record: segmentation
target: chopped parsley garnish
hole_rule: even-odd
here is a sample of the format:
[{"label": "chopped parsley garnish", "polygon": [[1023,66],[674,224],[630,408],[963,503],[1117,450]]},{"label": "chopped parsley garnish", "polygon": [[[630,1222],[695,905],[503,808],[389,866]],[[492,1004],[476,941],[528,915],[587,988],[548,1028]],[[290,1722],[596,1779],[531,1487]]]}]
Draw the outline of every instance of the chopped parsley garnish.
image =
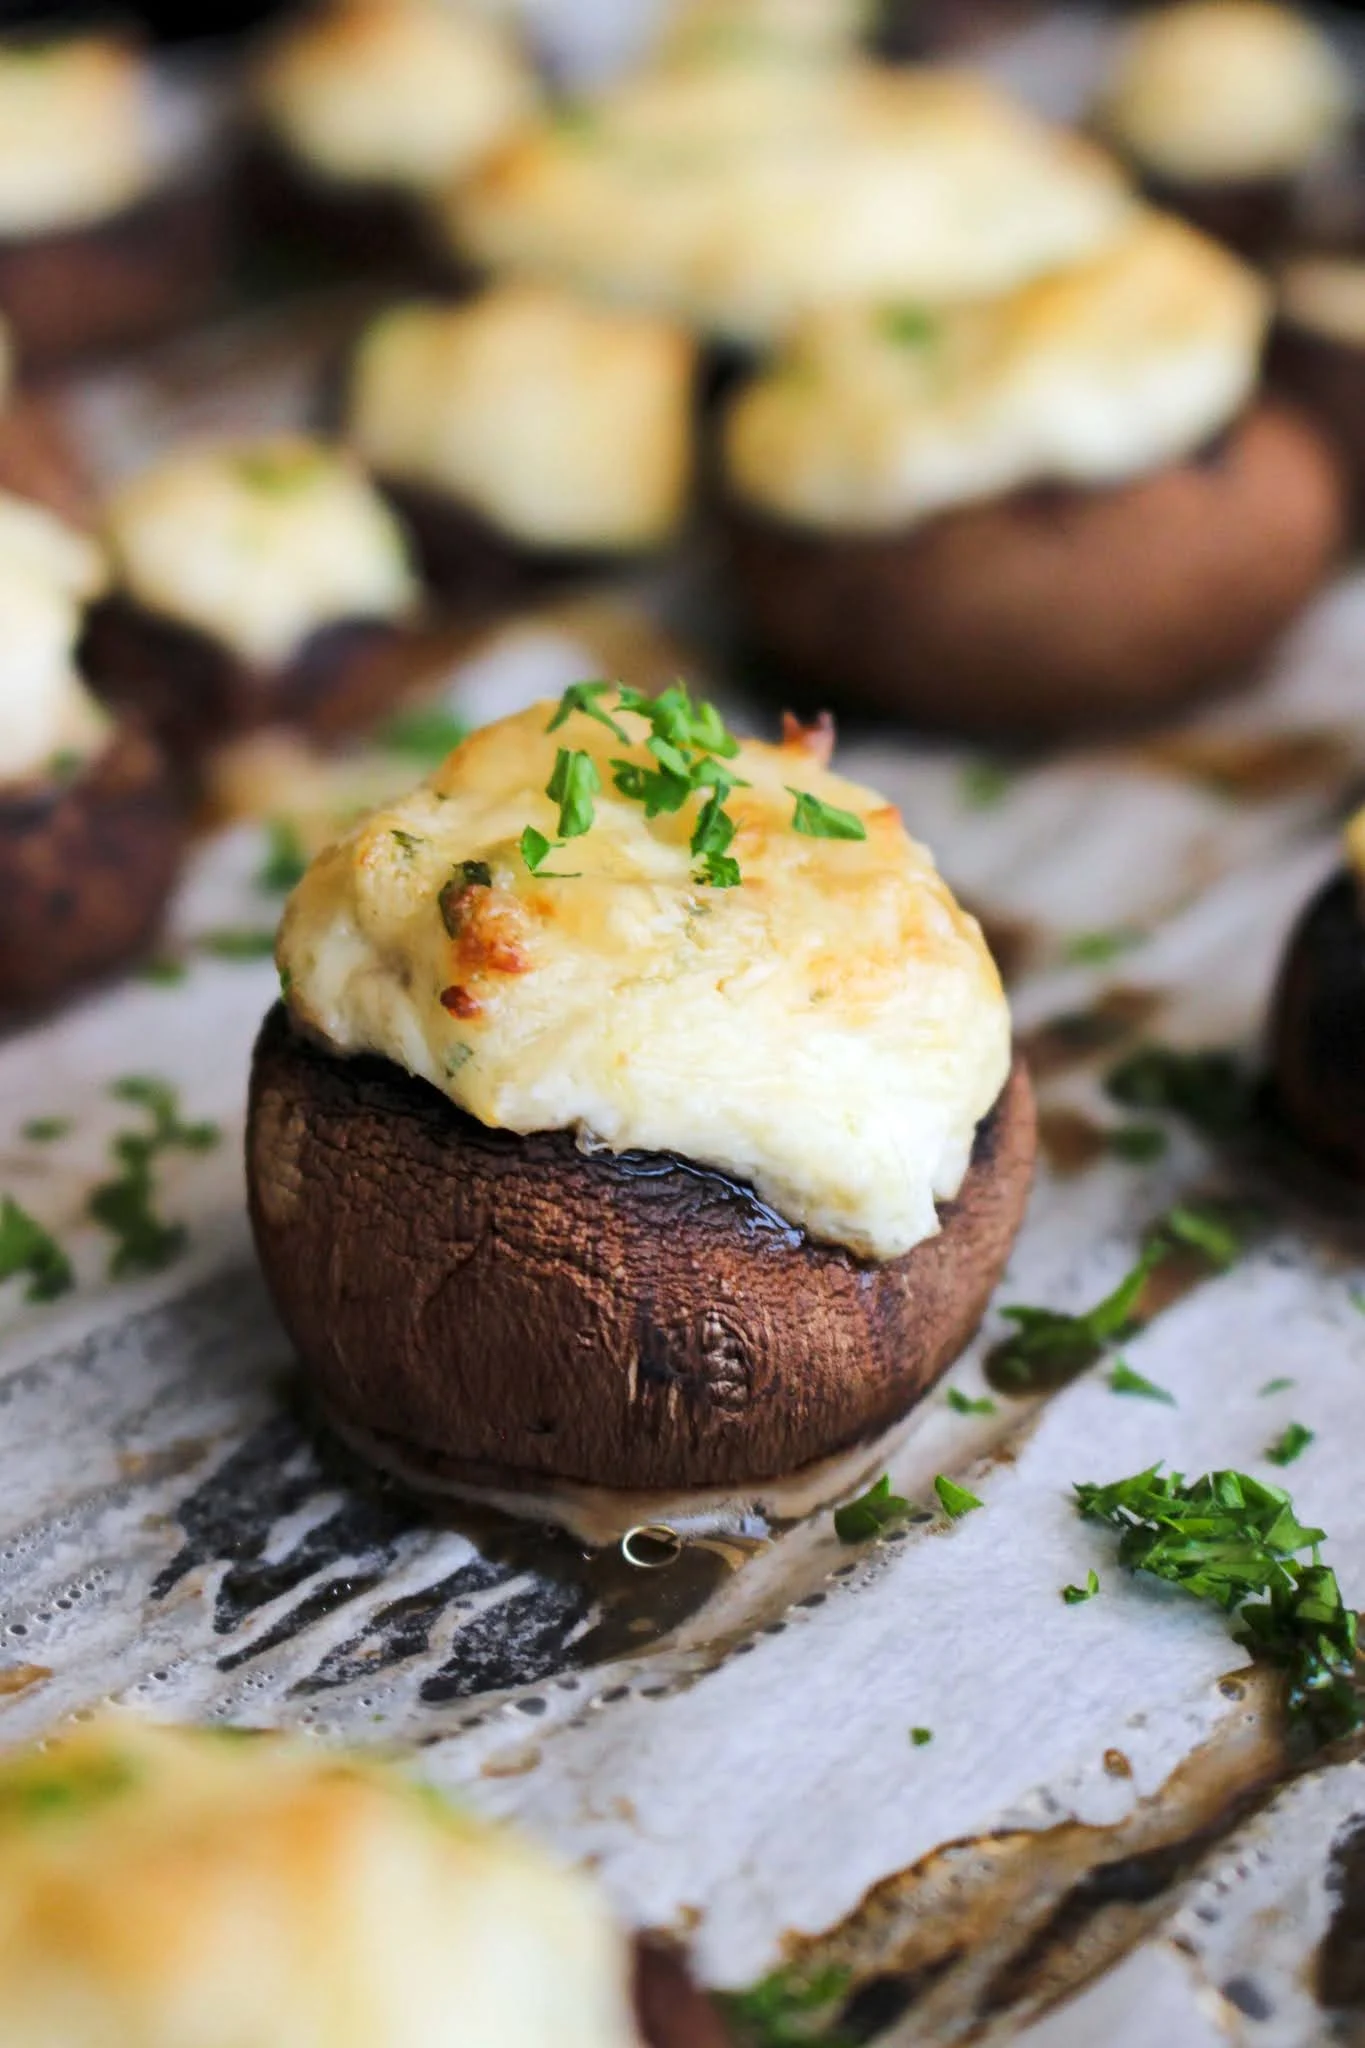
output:
[{"label": "chopped parsley garnish", "polygon": [[849,1971],[833,1964],[807,1976],[794,1968],[779,1969],[745,1992],[715,1994],[716,2001],[740,2048],[852,2048],[851,2038],[830,2028],[837,2022],[838,2009],[850,1987]]},{"label": "chopped parsley garnish", "polygon": [[1255,1119],[1254,1087],[1239,1061],[1224,1049],[1208,1048],[1190,1051],[1154,1044],[1142,1047],[1118,1064],[1106,1078],[1105,1086],[1111,1098],[1129,1108],[1170,1113],[1181,1118],[1207,1138],[1228,1138],[1246,1130]]},{"label": "chopped parsley garnish", "polygon": [[1268,1380],[1258,1391],[1261,1396],[1267,1396],[1291,1389],[1297,1383],[1290,1377],[1279,1376]]},{"label": "chopped parsley garnish", "polygon": [[23,1298],[34,1303],[50,1301],[69,1291],[74,1283],[73,1270],[69,1259],[50,1233],[8,1195],[0,1198],[0,1281],[21,1277],[27,1280]]},{"label": "chopped parsley garnish", "polygon": [[1076,1314],[1029,1306],[1004,1307],[1002,1317],[1015,1325],[1015,1330],[992,1354],[995,1373],[1022,1392],[1058,1386],[1095,1363],[1107,1347],[1130,1333],[1145,1284],[1167,1253],[1165,1245],[1151,1244],[1118,1286],[1092,1309]]},{"label": "chopped parsley garnish", "polygon": [[955,1387],[950,1387],[945,1396],[948,1407],[954,1412],[961,1415],[980,1415],[996,1413],[996,1403],[988,1396],[973,1398],[968,1397]]},{"label": "chopped parsley garnish", "polygon": [[1252,1205],[1209,1201],[1175,1206],[1158,1221],[1151,1234],[1151,1241],[1172,1250],[1194,1251],[1214,1269],[1222,1271],[1234,1265],[1243,1252],[1247,1229],[1260,1214]]},{"label": "chopped parsley garnish", "polygon": [[133,1075],[115,1082],[110,1090],[115,1099],[145,1110],[150,1120],[150,1128],[120,1132],[110,1147],[120,1171],[117,1176],[95,1187],[88,1200],[88,1214],[116,1240],[109,1261],[110,1278],[140,1277],[162,1271],[184,1248],[188,1237],[183,1225],[166,1222],[156,1211],[153,1169],[158,1156],[171,1149],[201,1154],[213,1148],[222,1137],[218,1126],[210,1122],[186,1123],[180,1117],[176,1091],[168,1084],[153,1077]]},{"label": "chopped parsley garnish", "polygon": [[1141,1397],[1173,1406],[1177,1405],[1175,1398],[1169,1391],[1137,1372],[1121,1359],[1114,1364],[1108,1379],[1109,1388],[1116,1393]]},{"label": "chopped parsley garnish", "polygon": [[962,802],[970,809],[981,810],[997,807],[1008,794],[1013,780],[1012,771],[1002,762],[985,756],[965,764],[959,774],[959,790]]},{"label": "chopped parsley garnish", "polygon": [[560,849],[558,843],[550,841],[534,827],[527,826],[520,837],[519,848],[525,865],[532,874],[542,879],[578,879],[577,873],[554,872],[544,869],[543,864],[552,852]]},{"label": "chopped parsley garnish", "polygon": [[922,307],[912,304],[900,304],[883,308],[878,317],[878,325],[883,336],[895,345],[908,348],[924,348],[934,341],[938,332],[938,324],[932,314]]},{"label": "chopped parsley garnish", "polygon": [[400,828],[390,828],[390,836],[398,845],[405,859],[409,860],[427,843],[423,838]]},{"label": "chopped parsley garnish", "polygon": [[470,730],[468,723],[442,705],[410,708],[393,716],[382,726],[376,736],[378,746],[432,768],[440,766],[454,749],[464,742]]},{"label": "chopped parsley garnish", "polygon": [[596,796],[602,787],[593,758],[585,751],[560,748],[546,793],[559,807],[558,831],[561,842],[586,834],[594,821]]},{"label": "chopped parsley garnish", "polygon": [[72,1128],[72,1118],[61,1116],[45,1116],[29,1119],[21,1128],[21,1135],[27,1142],[50,1143],[66,1136]]},{"label": "chopped parsley garnish", "polygon": [[864,822],[852,813],[827,804],[811,794],[788,787],[786,792],[795,798],[792,826],[797,833],[816,838],[863,841],[867,838]]},{"label": "chopped parsley garnish", "polygon": [[41,1753],[0,1771],[0,1824],[70,1818],[132,1788],[139,1781],[140,1769],[130,1758],[107,1755],[74,1757]]},{"label": "chopped parsley garnish", "polygon": [[[1298,1523],[1290,1497],[1282,1489],[1233,1470],[1214,1471],[1192,1481],[1154,1467],[1108,1485],[1080,1484],[1075,1488],[1079,1513],[1121,1531],[1118,1559],[1125,1567],[1177,1586],[1236,1617],[1235,1641],[1286,1673],[1290,1723],[1318,1743],[1359,1727],[1363,1712],[1353,1683],[1358,1619],[1345,1605],[1334,1571],[1321,1564],[1319,1550],[1325,1532]],[[1311,1552],[1311,1562],[1298,1561],[1303,1551]]]},{"label": "chopped parsley garnish", "polygon": [[1265,1453],[1267,1460],[1278,1467],[1285,1467],[1297,1460],[1315,1439],[1315,1431],[1300,1423],[1292,1421]]},{"label": "chopped parsley garnish", "polygon": [[885,1527],[905,1517],[910,1511],[910,1502],[892,1493],[889,1475],[884,1473],[862,1496],[836,1509],[833,1516],[835,1532],[841,1542],[853,1544],[866,1541],[875,1536]]},{"label": "chopped parsley garnish", "polygon": [[462,928],[464,899],[472,888],[490,888],[492,884],[491,870],[486,862],[474,859],[462,861],[438,893],[438,905],[444,928],[450,938],[458,937]]},{"label": "chopped parsley garnish", "polygon": [[1064,1602],[1069,1605],[1081,1604],[1096,1596],[1100,1589],[1100,1582],[1097,1570],[1090,1568],[1084,1586],[1069,1584],[1062,1589],[1061,1596]]},{"label": "chopped parsley garnish", "polygon": [[983,1503],[978,1497],[943,1474],[938,1474],[934,1480],[934,1489],[944,1511],[951,1519],[956,1520],[981,1507]]},{"label": "chopped parsley garnish", "polygon": [[917,1726],[910,1729],[910,1737],[912,1744],[916,1747],[927,1746],[933,1739],[933,1731],[927,1727]]},{"label": "chopped parsley garnish", "polygon": [[227,961],[248,962],[273,958],[277,934],[274,930],[244,927],[216,928],[200,935],[196,942],[199,950],[215,958]]},{"label": "chopped parsley garnish", "polygon": [[1107,931],[1095,931],[1073,935],[1066,943],[1063,956],[1069,964],[1099,966],[1109,964],[1124,952],[1140,942],[1143,936],[1142,932],[1129,928],[1120,928]]},{"label": "chopped parsley garnish", "polygon": [[1168,1149],[1169,1142],[1166,1132],[1157,1125],[1132,1124],[1113,1128],[1107,1135],[1108,1148],[1118,1157],[1135,1164],[1150,1163],[1163,1156]]},{"label": "chopped parsley garnish", "polygon": [[293,889],[302,878],[308,863],[298,828],[292,820],[281,817],[269,821],[266,857],[256,877],[258,887],[267,893],[285,893]]}]

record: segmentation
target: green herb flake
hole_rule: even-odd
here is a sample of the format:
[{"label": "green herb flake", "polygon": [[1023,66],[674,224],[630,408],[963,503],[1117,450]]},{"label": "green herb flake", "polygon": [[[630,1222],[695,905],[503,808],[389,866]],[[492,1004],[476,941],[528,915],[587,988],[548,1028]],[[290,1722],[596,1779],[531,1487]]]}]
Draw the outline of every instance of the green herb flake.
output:
[{"label": "green herb flake", "polygon": [[[1118,1561],[1129,1569],[1167,1582],[1235,1617],[1234,1640],[1286,1673],[1290,1723],[1313,1743],[1331,1740],[1360,1726],[1362,1714],[1354,1683],[1358,1618],[1344,1603],[1334,1571],[1319,1562],[1324,1531],[1299,1524],[1290,1497],[1280,1488],[1234,1470],[1218,1470],[1189,1482],[1178,1472],[1164,1477],[1157,1466],[1107,1485],[1077,1484],[1077,1511],[1120,1532]],[[1311,1563],[1299,1562],[1298,1552],[1310,1551]]]},{"label": "green herb flake", "polygon": [[1187,1051],[1152,1043],[1140,1048],[1112,1069],[1104,1084],[1111,1098],[1128,1108],[1164,1112],[1180,1117],[1207,1138],[1226,1139],[1245,1132],[1255,1121],[1255,1098],[1252,1084],[1240,1061],[1223,1049],[1210,1048]]},{"label": "green herb flake", "polygon": [[220,960],[243,963],[273,958],[277,933],[263,928],[225,927],[202,933],[195,942],[199,951]]},{"label": "green herb flake", "polygon": [[1002,762],[985,756],[965,764],[960,771],[958,784],[961,801],[967,808],[979,811],[998,807],[1008,795],[1013,781],[1012,771]]},{"label": "green herb flake", "polygon": [[469,735],[470,725],[442,705],[412,708],[394,715],[377,731],[376,742],[383,750],[400,755],[430,769],[438,768]]},{"label": "green herb flake", "polygon": [[546,789],[547,796],[559,806],[558,832],[561,842],[586,834],[591,827],[595,817],[595,798],[602,786],[593,758],[585,751],[560,748],[557,753],[555,767]]},{"label": "green herb flake", "polygon": [[1005,1320],[1015,1325],[1014,1333],[997,1346],[991,1358],[996,1374],[1024,1393],[1057,1386],[1093,1365],[1111,1343],[1121,1340],[1134,1329],[1137,1310],[1149,1276],[1168,1254],[1166,1246],[1152,1243],[1114,1290],[1092,1309],[1076,1314],[1029,1306],[1009,1306],[1000,1311]]},{"label": "green herb flake", "polygon": [[445,932],[452,938],[458,937],[462,928],[464,901],[469,891],[476,888],[488,889],[492,886],[491,870],[485,861],[472,859],[462,861],[438,893],[438,905]]},{"label": "green herb flake", "polygon": [[141,1771],[131,1758],[108,1755],[74,1757],[38,1752],[0,1770],[0,1826],[73,1819],[133,1788],[140,1781]]},{"label": "green herb flake", "polygon": [[256,878],[257,887],[266,893],[284,894],[293,889],[302,878],[308,863],[297,825],[290,819],[281,817],[271,820],[267,827],[267,849],[265,858]]},{"label": "green herb flake", "polygon": [[445,1056],[445,1065],[447,1073],[452,1076],[460,1071],[474,1056],[474,1047],[462,1042],[458,1042],[447,1049]]},{"label": "green herb flake", "polygon": [[1114,930],[1088,932],[1073,935],[1064,946],[1064,958],[1069,964],[1087,966],[1102,966],[1110,963],[1141,942],[1144,935],[1139,931],[1129,928],[1119,928]]},{"label": "green herb flake", "polygon": [[182,985],[189,972],[188,964],[183,958],[172,955],[159,955],[145,962],[139,971],[139,979],[155,986],[169,987]]},{"label": "green herb flake", "polygon": [[1267,1460],[1278,1467],[1285,1467],[1296,1461],[1315,1439],[1315,1431],[1300,1423],[1291,1422],[1265,1453]]},{"label": "green herb flake", "polygon": [[27,1142],[43,1144],[50,1143],[65,1137],[73,1127],[72,1118],[56,1115],[37,1117],[28,1120],[21,1126],[21,1136]]},{"label": "green herb flake", "polygon": [[967,1396],[958,1388],[950,1386],[945,1396],[948,1407],[955,1413],[962,1415],[986,1415],[995,1413],[997,1404],[988,1396],[973,1398]]},{"label": "green herb flake", "polygon": [[1100,1582],[1098,1572],[1092,1568],[1088,1573],[1084,1586],[1069,1584],[1061,1590],[1061,1597],[1068,1606],[1081,1604],[1095,1597],[1100,1592]]},{"label": "green herb flake", "polygon": [[715,2000],[739,2048],[853,2048],[852,2038],[837,2030],[838,2011],[850,1988],[849,1971],[833,1964],[808,1975],[797,1968],[780,1969],[741,1993],[715,1993]]},{"label": "green herb flake", "polygon": [[0,1282],[18,1277],[27,1280],[23,1298],[34,1304],[51,1301],[70,1291],[75,1282],[71,1262],[49,1231],[9,1196],[0,1197]]},{"label": "green herb flake", "polygon": [[278,446],[265,445],[238,453],[235,464],[237,476],[250,490],[269,496],[286,495],[310,486],[323,475],[328,459],[324,451],[305,444],[282,444]]},{"label": "green herb flake", "polygon": [[1365,1315],[1365,1286],[1353,1285],[1348,1290],[1348,1297],[1352,1305],[1359,1312]]},{"label": "green herb flake", "polygon": [[877,319],[878,328],[883,337],[897,347],[912,349],[923,349],[933,344],[938,337],[939,325],[934,316],[923,307],[913,304],[899,304],[882,308]]},{"label": "green herb flake", "polygon": [[1169,1144],[1167,1133],[1157,1125],[1131,1124],[1114,1128],[1107,1134],[1108,1149],[1117,1157],[1134,1164],[1152,1163],[1167,1152]]},{"label": "green herb flake", "polygon": [[1269,1396],[1291,1389],[1296,1383],[1293,1378],[1280,1376],[1268,1380],[1258,1391],[1262,1397]]},{"label": "green herb flake", "polygon": [[1217,1270],[1226,1270],[1236,1263],[1244,1248],[1244,1235],[1240,1226],[1243,1214],[1230,1206],[1212,1203],[1190,1204],[1173,1206],[1154,1228],[1153,1241],[1196,1252]]},{"label": "green herb flake", "polygon": [[841,1542],[851,1544],[864,1542],[876,1536],[885,1527],[904,1518],[910,1511],[910,1502],[892,1493],[889,1475],[884,1473],[862,1496],[836,1509],[833,1517],[835,1532]]},{"label": "green herb flake", "polygon": [[428,843],[421,836],[413,834],[401,828],[390,828],[390,836],[400,848],[405,860],[410,860]]},{"label": "green herb flake", "polygon": [[944,1511],[952,1520],[956,1520],[981,1507],[983,1503],[978,1497],[943,1474],[938,1474],[934,1480],[934,1490]]},{"label": "green herb flake", "polygon": [[552,842],[535,828],[527,825],[520,836],[519,849],[524,863],[530,873],[542,880],[579,878],[578,872],[568,873],[545,870],[543,864],[552,852],[562,850],[562,842]]},{"label": "green herb flake", "polygon": [[1166,1389],[1135,1371],[1124,1360],[1117,1360],[1108,1378],[1109,1388],[1115,1393],[1136,1396],[1173,1406],[1177,1405],[1175,1397]]},{"label": "green herb flake", "polygon": [[866,841],[866,824],[852,813],[827,804],[808,792],[802,792],[787,786],[787,793],[795,798],[792,826],[797,833],[815,838],[854,841]]},{"label": "green herb flake", "polygon": [[917,1726],[910,1729],[910,1739],[914,1747],[922,1747],[928,1745],[933,1739],[933,1731],[927,1727]]},{"label": "green herb flake", "polygon": [[164,1270],[184,1250],[188,1237],[183,1225],[165,1222],[157,1211],[153,1168],[160,1155],[173,1149],[195,1154],[209,1151],[221,1141],[221,1128],[210,1122],[186,1123],[181,1117],[175,1088],[154,1076],[131,1075],[114,1082],[110,1091],[115,1099],[144,1110],[150,1120],[149,1129],[121,1131],[110,1148],[119,1172],[93,1190],[86,1204],[90,1217],[114,1239],[108,1268],[111,1279],[144,1277]]}]

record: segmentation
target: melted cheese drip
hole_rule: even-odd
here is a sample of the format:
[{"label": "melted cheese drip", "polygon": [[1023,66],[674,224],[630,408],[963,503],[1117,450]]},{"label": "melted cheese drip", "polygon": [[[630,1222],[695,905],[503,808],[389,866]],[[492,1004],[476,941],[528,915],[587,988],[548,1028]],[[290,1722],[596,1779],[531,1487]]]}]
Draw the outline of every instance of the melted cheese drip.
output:
[{"label": "melted cheese drip", "polygon": [[0,236],[22,238],[102,220],[136,202],[150,188],[154,168],[151,112],[146,75],[136,56],[117,42],[94,36],[39,43],[17,39],[0,45]]},{"label": "melted cheese drip", "polygon": [[445,216],[453,242],[479,259],[618,301],[663,311],[744,342],[769,340],[808,308],[887,295],[917,296],[934,305],[989,295],[1098,249],[1118,230],[1130,205],[1118,171],[1088,144],[1050,131],[980,81],[951,73],[894,71],[852,65],[687,65],[631,81],[578,113],[528,129],[450,200]]},{"label": "melted cheese drip", "polygon": [[1122,46],[1101,112],[1109,132],[1138,162],[1169,178],[1193,182],[1235,182],[1293,175],[1330,150],[1346,132],[1354,97],[1349,72],[1322,34],[1300,14],[1262,0],[1183,0],[1136,23]]},{"label": "melted cheese drip", "polygon": [[923,318],[913,306],[823,315],[797,334],[784,357],[737,397],[726,423],[725,450],[732,487],[746,500],[788,520],[844,530],[892,529],[1041,480],[1100,485],[1142,473],[1191,452],[1236,416],[1255,386],[1267,309],[1263,286],[1238,260],[1175,220],[1152,214],[1106,256],[984,306]]},{"label": "melted cheese drip", "polygon": [[[574,1129],[585,1146],[675,1152],[749,1182],[787,1219],[870,1258],[893,1259],[938,1230],[935,1204],[956,1194],[969,1164],[976,1129],[1003,1087],[1011,1057],[1008,1008],[984,941],[886,801],[820,768],[801,745],[745,744],[731,767],[751,784],[729,798],[743,885],[723,891],[695,884],[689,846],[696,806],[652,820],[613,790],[610,763],[624,745],[582,714],[548,735],[549,703],[480,730],[406,800],[378,811],[316,861],[288,904],[278,950],[294,1018],[341,1053],[376,1052],[431,1083],[485,1124],[517,1132]],[[593,827],[548,863],[574,880],[532,878],[516,847],[525,825],[553,836],[557,809],[543,793],[561,742],[591,754],[603,784]],[[867,824],[863,843],[797,836],[788,784],[856,814]],[[452,938],[437,900],[443,887],[466,859],[487,862],[493,883],[460,899]]]},{"label": "melted cheese drip", "polygon": [[181,448],[116,492],[107,513],[110,545],[121,585],[144,609],[198,629],[249,662],[271,667],[288,661],[314,630],[343,619],[402,619],[415,607],[417,588],[397,522],[352,458],[304,438],[280,437],[263,441]]},{"label": "melted cheese drip", "polygon": [[[272,1737],[229,1740],[230,1731],[179,1730],[111,1715],[0,1763],[0,1996],[6,2048],[243,2048],[462,2048],[474,2043],[523,2048],[641,2048],[630,2004],[628,1944],[591,1883],[506,1830],[445,1806],[383,1765]],[[43,1805],[51,1787],[62,1795],[59,1812]]]},{"label": "melted cheese drip", "polygon": [[666,541],[681,520],[691,473],[693,345],[678,329],[647,317],[600,311],[535,285],[512,285],[454,307],[412,306],[385,314],[366,336],[358,355],[351,396],[350,436],[370,464],[383,475],[429,487],[462,502],[526,544],[554,549],[643,549]]},{"label": "melted cheese drip", "polygon": [[405,5],[382,0],[345,0],[308,16],[279,40],[258,75],[258,103],[275,134],[317,173],[340,182],[376,182],[421,191],[465,173],[532,111],[536,98],[532,76],[504,35],[489,22],[411,0]]},{"label": "melted cheese drip", "polygon": [[27,780],[48,774],[60,757],[88,758],[103,744],[109,729],[107,718],[89,694],[75,669],[75,648],[81,625],[81,607],[104,582],[104,561],[95,545],[46,511],[27,501],[0,493],[0,783]]}]

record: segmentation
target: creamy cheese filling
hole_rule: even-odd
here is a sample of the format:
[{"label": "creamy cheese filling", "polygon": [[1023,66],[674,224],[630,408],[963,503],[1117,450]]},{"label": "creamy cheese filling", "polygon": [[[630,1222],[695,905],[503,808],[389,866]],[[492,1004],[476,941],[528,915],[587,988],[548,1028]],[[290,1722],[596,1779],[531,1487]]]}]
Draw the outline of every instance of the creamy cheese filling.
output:
[{"label": "creamy cheese filling", "polygon": [[266,122],[287,147],[322,176],[339,182],[382,183],[418,192],[463,174],[531,112],[536,98],[532,75],[507,37],[491,22],[413,0],[343,0],[310,14],[280,38],[257,75],[257,100]]},{"label": "creamy cheese filling", "polygon": [[0,1761],[0,1851],[6,1879],[0,1929],[0,1994],[6,2048],[188,2048],[302,2048],[428,2048],[457,2041],[509,2048],[641,2048],[631,2000],[629,1944],[593,1883],[507,1830],[452,1808],[382,1764],[271,1736],[232,1740],[233,1731],[177,1729],[110,1715]]},{"label": "creamy cheese filling", "polygon": [[511,285],[456,306],[409,306],[382,315],[361,343],[351,388],[350,436],[370,465],[388,477],[428,487],[462,502],[526,544],[568,549],[636,549],[660,544],[672,534],[683,514],[691,474],[694,344],[681,330],[647,316],[611,313],[534,285]]},{"label": "creamy cheese filling", "polygon": [[99,749],[108,735],[109,721],[82,683],[75,665],[75,649],[81,626],[81,607],[104,583],[104,562],[98,547],[52,514],[27,501],[0,492],[0,784],[64,773]]},{"label": "creamy cheese filling", "polygon": [[1355,97],[1348,68],[1319,30],[1299,13],[1261,0],[1187,0],[1139,20],[1124,39],[1100,113],[1109,133],[1140,163],[1169,178],[1193,182],[1258,180],[1296,174],[1333,148],[1346,132]]},{"label": "creamy cheese filling", "polygon": [[154,176],[153,118],[148,78],[137,56],[116,41],[90,35],[50,41],[16,37],[0,43],[0,237],[20,238],[80,226],[113,215],[144,196]]},{"label": "creamy cheese filling", "polygon": [[634,79],[597,100],[526,129],[447,202],[445,221],[455,244],[481,260],[622,302],[666,312],[743,342],[764,342],[812,307],[885,296],[914,296],[936,305],[988,295],[1096,251],[1120,229],[1130,203],[1118,170],[1088,143],[1051,131],[979,80],[946,72],[893,71],[850,65],[684,65]]},{"label": "creamy cheese filling", "polygon": [[889,530],[1041,480],[1100,485],[1140,474],[1191,452],[1235,417],[1255,387],[1268,305],[1261,282],[1233,256],[1172,218],[1147,213],[1121,242],[1095,260],[982,306],[933,315],[912,304],[821,315],[799,331],[784,354],[734,401],[725,425],[725,456],[731,487],[744,500],[790,521],[844,530]]},{"label": "creamy cheese filling", "polygon": [[317,629],[344,619],[400,620],[414,611],[418,590],[396,519],[351,456],[302,437],[280,436],[257,441],[193,446],[177,450],[118,490],[107,508],[107,530],[117,579],[126,593],[145,609],[201,631],[252,664],[284,664]]},{"label": "creamy cheese filling", "polygon": [[[748,1182],[787,1219],[869,1258],[894,1259],[937,1231],[936,1204],[959,1191],[979,1124],[1003,1089],[1010,1061],[1010,1021],[998,976],[975,921],[963,913],[891,804],[825,770],[797,739],[778,748],[748,741],[728,766],[747,783],[728,798],[743,883],[726,889],[699,885],[689,847],[697,804],[652,818],[613,788],[613,759],[652,760],[579,712],[549,734],[552,705],[542,704],[477,732],[404,801],[377,811],[314,863],[286,909],[277,952],[294,1019],[342,1053],[376,1052],[434,1085],[483,1123],[515,1132],[573,1129],[585,1147],[674,1152]],[[517,847],[528,824],[552,839],[558,812],[545,793],[560,744],[589,754],[602,785],[592,828],[550,857],[545,878],[531,875]],[[864,840],[807,837],[792,830],[794,788],[863,820]]]},{"label": "creamy cheese filling", "polygon": [[1279,276],[1281,317],[1289,324],[1351,347],[1365,347],[1365,257],[1325,256],[1298,257],[1285,265]]}]

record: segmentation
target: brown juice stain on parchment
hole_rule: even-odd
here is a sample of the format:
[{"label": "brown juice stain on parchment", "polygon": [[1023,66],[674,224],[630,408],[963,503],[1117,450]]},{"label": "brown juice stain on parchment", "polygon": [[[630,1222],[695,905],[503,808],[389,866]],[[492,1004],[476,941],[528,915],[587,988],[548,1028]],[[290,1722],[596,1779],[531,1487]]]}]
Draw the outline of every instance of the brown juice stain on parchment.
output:
[{"label": "brown juice stain on parchment", "polygon": [[1171,1907],[1176,1890],[1203,1857],[1273,1791],[1287,1767],[1274,1677],[1254,1670],[1237,1677],[1238,1706],[1158,1790],[1110,1827],[1070,1820],[1037,1830],[1019,1829],[948,1843],[874,1887],[842,1923],[820,1936],[789,1938],[785,1965],[800,1978],[834,1970],[848,1975],[828,2032],[843,2043],[873,2042],[894,2026],[898,2048],[921,2042],[938,2048],[1012,2030],[1076,1992],[1127,1954]]},{"label": "brown juice stain on parchment", "polygon": [[1151,1030],[1164,1005],[1164,995],[1157,990],[1119,985],[1108,990],[1093,1006],[1084,1010],[1062,1013],[1021,1036],[1018,1042],[1035,1082],[1045,1081],[1091,1063],[1102,1057],[1113,1057],[1130,1041]]},{"label": "brown juice stain on parchment", "polygon": [[1109,1153],[1109,1133],[1105,1126],[1084,1113],[1064,1106],[1043,1106],[1038,1113],[1038,1141],[1052,1170],[1061,1177],[1071,1177],[1081,1173]]},{"label": "brown juice stain on parchment", "polygon": [[1204,784],[1225,795],[1249,802],[1263,802],[1318,791],[1328,794],[1357,768],[1358,756],[1346,734],[1307,730],[1272,734],[1250,734],[1189,731],[1164,734],[1144,744],[1138,757],[1150,764]]},{"label": "brown juice stain on parchment", "polygon": [[51,1667],[37,1664],[22,1663],[16,1665],[0,1667],[0,1698],[12,1698],[34,1689],[49,1680],[53,1675]]}]

